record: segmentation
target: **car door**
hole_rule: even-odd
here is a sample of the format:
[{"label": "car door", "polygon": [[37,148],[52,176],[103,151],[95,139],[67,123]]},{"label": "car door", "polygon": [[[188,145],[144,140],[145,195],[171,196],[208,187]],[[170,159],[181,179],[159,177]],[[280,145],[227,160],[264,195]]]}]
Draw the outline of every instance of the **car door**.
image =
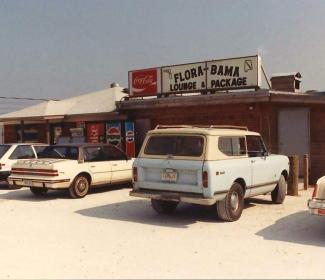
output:
[{"label": "car door", "polygon": [[103,146],[90,146],[84,148],[84,160],[87,164],[90,172],[92,176],[92,185],[107,184],[111,183],[111,165],[110,163],[105,156],[104,149],[103,151]]},{"label": "car door", "polygon": [[261,194],[271,191],[274,187],[275,178],[274,177],[274,171],[275,167],[272,164],[272,162],[261,137],[256,135],[248,135],[246,137],[248,154],[250,158],[251,162],[252,174],[252,184],[250,187],[250,196]]},{"label": "car door", "polygon": [[122,182],[131,181],[132,177],[132,161],[128,159],[128,158],[125,153],[120,150],[116,147],[112,145],[104,146],[105,152],[109,160],[111,165],[112,179],[112,183],[117,183]]}]

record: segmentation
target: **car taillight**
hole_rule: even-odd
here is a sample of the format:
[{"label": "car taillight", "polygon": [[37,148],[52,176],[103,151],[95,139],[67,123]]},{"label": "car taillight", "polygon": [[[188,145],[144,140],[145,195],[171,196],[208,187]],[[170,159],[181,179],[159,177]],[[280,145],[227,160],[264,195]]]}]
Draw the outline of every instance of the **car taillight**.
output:
[{"label": "car taillight", "polygon": [[318,185],[316,184],[313,191],[312,195],[312,199],[313,198],[316,196]]},{"label": "car taillight", "polygon": [[207,171],[203,171],[202,176],[202,183],[204,188],[208,188],[208,173]]},{"label": "car taillight", "polygon": [[138,176],[137,167],[133,167],[133,180],[135,183],[138,179]]}]

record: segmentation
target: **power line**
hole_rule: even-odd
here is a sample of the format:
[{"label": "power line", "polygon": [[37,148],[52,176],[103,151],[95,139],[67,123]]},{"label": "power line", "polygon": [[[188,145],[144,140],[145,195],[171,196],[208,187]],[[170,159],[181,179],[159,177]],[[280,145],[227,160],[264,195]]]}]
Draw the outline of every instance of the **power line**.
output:
[{"label": "power line", "polygon": [[21,97],[12,97],[0,96],[0,99],[9,99],[22,100],[26,100],[41,101],[59,101],[59,99],[51,99],[41,98],[37,98]]}]

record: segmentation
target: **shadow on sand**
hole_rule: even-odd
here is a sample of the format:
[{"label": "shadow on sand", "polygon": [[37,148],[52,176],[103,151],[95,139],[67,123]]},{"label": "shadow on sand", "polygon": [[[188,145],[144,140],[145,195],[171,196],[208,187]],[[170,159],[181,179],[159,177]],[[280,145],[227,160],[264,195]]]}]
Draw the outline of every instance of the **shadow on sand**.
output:
[{"label": "shadow on sand", "polygon": [[256,233],[258,236],[262,236],[266,240],[275,240],[301,244],[305,245],[309,245],[325,247],[325,218],[317,216],[310,215],[308,211],[301,211],[282,218],[278,220],[272,225]]},{"label": "shadow on sand", "polygon": [[[220,223],[224,222],[218,219],[214,206],[204,206],[192,204],[180,203],[176,210],[176,212],[170,215],[157,214],[152,208],[148,199],[136,199],[122,202],[109,204],[101,206],[76,211],[76,213],[86,216],[96,218],[114,220],[132,222],[136,223],[168,227],[172,227],[185,228],[191,224],[195,223],[198,221],[212,223]],[[245,209],[256,205],[251,204],[245,204]]]},{"label": "shadow on sand", "polygon": [[[0,199],[25,201],[38,202],[53,200],[58,199],[71,199],[68,190],[49,190],[46,194],[42,195],[35,195],[27,188],[13,189],[9,189],[8,186],[3,188],[4,190],[8,190],[8,192],[0,195]],[[88,195],[92,195],[92,194],[104,192],[117,190],[123,188],[125,188],[125,185],[118,185],[110,186],[112,185],[109,185],[105,186],[91,189]]]}]

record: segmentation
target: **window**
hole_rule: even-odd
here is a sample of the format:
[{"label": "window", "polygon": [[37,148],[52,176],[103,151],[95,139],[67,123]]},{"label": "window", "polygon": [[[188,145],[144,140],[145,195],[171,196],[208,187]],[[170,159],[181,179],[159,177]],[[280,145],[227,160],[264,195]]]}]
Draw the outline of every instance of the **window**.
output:
[{"label": "window", "polygon": [[12,159],[26,159],[35,158],[35,155],[31,147],[31,146],[24,145],[22,146],[17,146],[9,158]]},{"label": "window", "polygon": [[58,159],[62,158],[74,160],[78,160],[79,156],[79,152],[78,147],[74,146],[60,146],[52,145],[54,146],[49,146],[45,147],[43,151],[38,152],[38,157],[41,158],[58,158]]},{"label": "window", "polygon": [[103,150],[103,147],[99,146],[96,146],[92,147],[88,147],[84,148],[85,155],[84,156],[84,160],[88,162],[103,161],[107,160],[105,156],[105,154]]},{"label": "window", "polygon": [[248,155],[251,157],[264,156],[267,151],[263,141],[261,137],[259,136],[248,136],[246,137],[247,141],[247,145]]},{"label": "window", "polygon": [[41,153],[42,155],[42,153],[47,146],[34,146],[34,149],[37,155],[38,158]]},{"label": "window", "polygon": [[0,145],[0,158],[8,151],[11,146],[12,145]]},{"label": "window", "polygon": [[149,140],[146,146],[145,150],[145,154],[152,155],[165,155],[182,156],[197,157],[201,156],[203,152],[204,142],[204,138],[199,136],[152,136]]},{"label": "window", "polygon": [[121,151],[117,148],[113,146],[104,146],[103,148],[106,160],[114,161],[115,160],[126,160],[127,158],[127,156]]},{"label": "window", "polygon": [[221,152],[229,156],[237,156],[246,155],[246,149],[245,138],[243,137],[219,137],[218,147]]}]

